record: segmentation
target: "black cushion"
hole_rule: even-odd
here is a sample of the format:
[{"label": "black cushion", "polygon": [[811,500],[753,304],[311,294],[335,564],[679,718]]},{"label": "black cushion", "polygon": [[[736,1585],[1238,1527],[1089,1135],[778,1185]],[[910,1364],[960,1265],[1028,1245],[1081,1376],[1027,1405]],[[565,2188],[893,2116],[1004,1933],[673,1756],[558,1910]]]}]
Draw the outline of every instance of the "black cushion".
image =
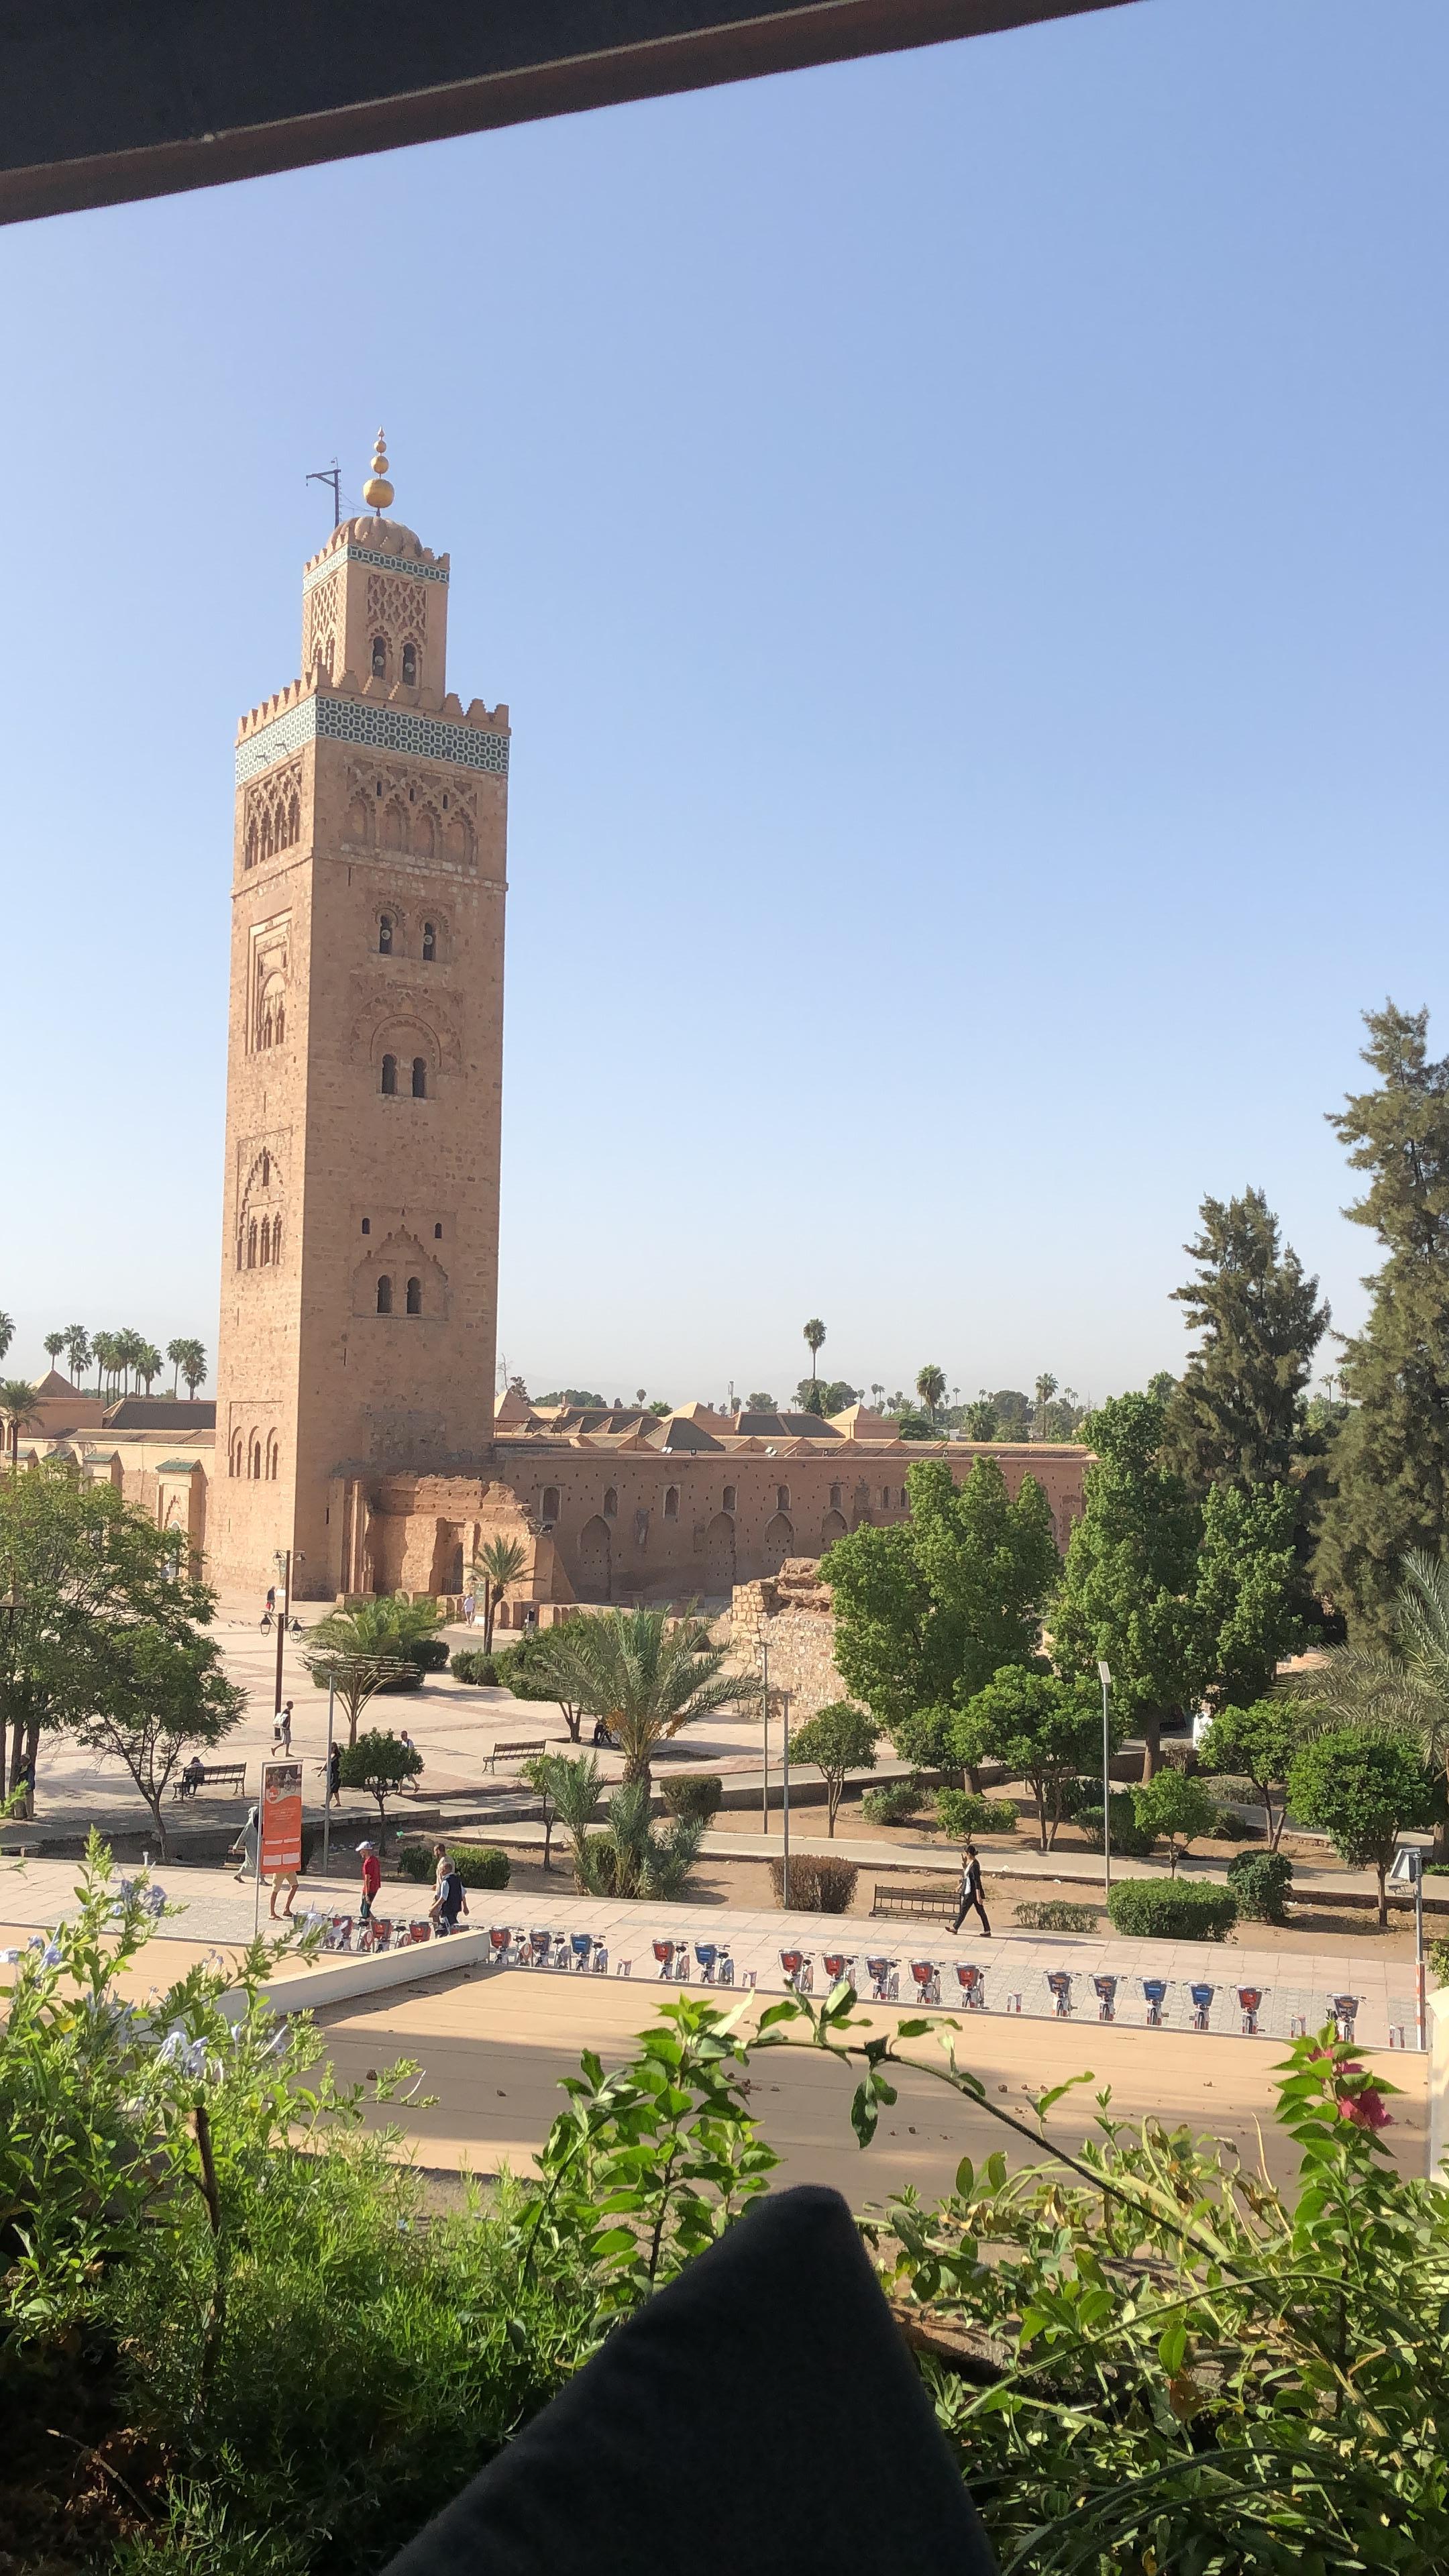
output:
[{"label": "black cushion", "polygon": [[392,2562],[387,2576],[671,2576],[797,2576],[855,2568],[883,2576],[995,2576],[992,2552],[871,2269],[846,2202],[831,2190],[803,2186],[767,2198],[621,2328],[545,2410]]}]

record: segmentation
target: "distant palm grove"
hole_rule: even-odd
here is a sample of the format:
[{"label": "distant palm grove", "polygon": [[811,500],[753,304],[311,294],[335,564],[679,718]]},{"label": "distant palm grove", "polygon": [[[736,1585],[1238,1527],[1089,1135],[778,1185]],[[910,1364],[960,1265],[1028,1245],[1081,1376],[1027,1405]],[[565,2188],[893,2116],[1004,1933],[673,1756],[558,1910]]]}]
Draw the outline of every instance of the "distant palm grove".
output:
[{"label": "distant palm grove", "polygon": [[[42,1345],[54,1369],[63,1361],[71,1383],[81,1386],[89,1369],[95,1369],[95,1393],[99,1396],[122,1396],[138,1390],[149,1396],[156,1378],[170,1365],[174,1375],[170,1392],[175,1396],[183,1379],[189,1396],[194,1398],[208,1377],[208,1358],[201,1340],[181,1336],[170,1341],[163,1351],[134,1328],[92,1331],[78,1323],[46,1333]],[[4,1360],[14,1336],[14,1322],[8,1313],[0,1313],[0,1361]]]}]

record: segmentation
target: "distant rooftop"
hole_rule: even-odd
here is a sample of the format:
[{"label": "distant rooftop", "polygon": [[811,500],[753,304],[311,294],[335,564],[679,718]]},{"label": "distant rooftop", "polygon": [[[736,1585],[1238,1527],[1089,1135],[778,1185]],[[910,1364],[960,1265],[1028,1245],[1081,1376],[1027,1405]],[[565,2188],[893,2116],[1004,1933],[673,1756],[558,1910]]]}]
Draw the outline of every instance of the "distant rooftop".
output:
[{"label": "distant rooftop", "polygon": [[151,1431],[173,1431],[181,1435],[216,1429],[216,1404],[214,1400],[187,1400],[126,1397],[109,1407],[103,1417],[105,1427],[114,1430]]}]

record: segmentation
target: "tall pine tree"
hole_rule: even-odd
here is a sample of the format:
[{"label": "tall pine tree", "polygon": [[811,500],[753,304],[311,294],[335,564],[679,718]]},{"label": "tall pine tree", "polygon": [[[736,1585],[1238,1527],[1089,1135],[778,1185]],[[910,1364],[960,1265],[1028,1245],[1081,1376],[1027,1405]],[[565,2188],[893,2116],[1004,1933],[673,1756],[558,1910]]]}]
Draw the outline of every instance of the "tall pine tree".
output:
[{"label": "tall pine tree", "polygon": [[1381,1269],[1364,1280],[1374,1300],[1364,1330],[1345,1342],[1341,1380],[1351,1408],[1333,1446],[1334,1494],[1327,1506],[1314,1569],[1319,1583],[1366,1637],[1389,1641],[1399,1566],[1410,1547],[1441,1555],[1449,1538],[1449,1060],[1433,1061],[1427,1050],[1428,1012],[1404,1013],[1389,1000],[1381,1012],[1364,1014],[1370,1042],[1361,1052],[1378,1083],[1330,1115],[1354,1169],[1369,1176],[1364,1195],[1344,1212],[1374,1232],[1388,1255]]},{"label": "tall pine tree", "polygon": [[1329,1307],[1317,1302],[1318,1280],[1306,1275],[1293,1247],[1282,1245],[1279,1221],[1258,1189],[1224,1203],[1207,1196],[1201,1204],[1201,1236],[1184,1247],[1200,1276],[1171,1293],[1187,1309],[1186,1326],[1203,1337],[1168,1402],[1162,1457],[1202,1497],[1217,1484],[1249,1488],[1304,1483],[1307,1464],[1321,1446],[1306,1424],[1306,1396],[1316,1348],[1330,1320]]}]

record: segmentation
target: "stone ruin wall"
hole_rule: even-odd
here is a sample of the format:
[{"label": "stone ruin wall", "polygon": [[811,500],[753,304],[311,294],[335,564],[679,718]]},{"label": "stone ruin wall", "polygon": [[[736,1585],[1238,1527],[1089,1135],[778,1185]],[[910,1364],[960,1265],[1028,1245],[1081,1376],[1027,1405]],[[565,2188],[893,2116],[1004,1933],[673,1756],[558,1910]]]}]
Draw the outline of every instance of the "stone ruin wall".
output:
[{"label": "stone ruin wall", "polygon": [[851,1696],[834,1663],[834,1620],[830,1587],[820,1581],[816,1559],[788,1559],[775,1575],[734,1587],[729,1629],[733,1663],[737,1669],[759,1673],[759,1644],[767,1644],[772,1703],[777,1691],[790,1693],[790,1725],[798,1726],[833,1701]]}]

